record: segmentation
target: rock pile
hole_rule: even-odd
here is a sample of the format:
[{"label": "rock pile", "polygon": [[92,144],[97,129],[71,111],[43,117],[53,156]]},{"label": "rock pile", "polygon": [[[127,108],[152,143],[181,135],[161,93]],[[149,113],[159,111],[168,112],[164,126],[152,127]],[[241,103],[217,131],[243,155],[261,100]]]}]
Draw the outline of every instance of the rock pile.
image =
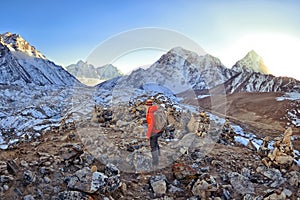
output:
[{"label": "rock pile", "polygon": [[[269,167],[272,165],[285,169],[286,169],[290,168],[293,164],[295,155],[294,154],[294,149],[291,140],[292,133],[292,129],[289,127],[284,133],[283,137],[277,139],[274,143],[274,149],[270,152],[268,153],[266,157],[263,157],[262,162],[263,162],[265,166]],[[260,150],[261,155],[264,156],[266,153],[266,146],[267,141],[265,138],[265,141],[261,147]]]},{"label": "rock pile", "polygon": [[112,164],[107,164],[105,167],[104,172],[92,171],[89,167],[85,167],[77,171],[72,175],[68,177],[65,178],[65,182],[67,183],[67,187],[72,190],[80,191],[89,194],[93,194],[97,192],[103,193],[112,192],[119,188],[121,186],[120,175],[120,171]]},{"label": "rock pile", "polygon": [[226,118],[226,120],[222,127],[222,130],[219,140],[220,143],[228,145],[228,144],[230,145],[234,145],[235,143],[234,137],[235,135],[234,129],[231,127],[230,122],[228,118]]},{"label": "rock pile", "polygon": [[91,120],[92,122],[96,122],[99,123],[104,124],[112,120],[112,116],[113,114],[112,110],[109,108],[98,106],[95,105],[94,108],[92,115],[92,119]]},{"label": "rock pile", "polygon": [[300,199],[300,178],[299,167],[293,164],[294,150],[291,140],[292,132],[289,128],[280,139],[275,141],[273,150],[268,149],[270,138],[265,138],[263,143],[257,152],[235,143],[234,138],[235,134],[228,119],[223,126],[210,119],[208,113],[202,112],[194,116],[181,110],[171,101],[158,95],[153,98],[155,102],[164,105],[168,113],[170,123],[165,137],[173,137],[178,140],[169,141],[160,138],[161,154],[159,168],[153,168],[149,142],[145,140],[146,129],[144,100],[147,96],[127,105],[117,105],[110,108],[98,106],[94,107],[93,116],[75,127],[66,120],[62,120],[60,128],[52,129],[40,138],[27,143],[21,143],[19,147],[0,152],[0,199],[23,199],[27,200],[38,199],[64,200],[141,199],[151,199],[172,200],[176,199],[193,200],[199,199],[216,200],[242,199],[247,200],[266,200],[285,199],[296,200]]},{"label": "rock pile", "polygon": [[187,126],[189,132],[193,132],[199,137],[203,137],[209,132],[210,126],[210,119],[208,115],[203,111],[202,111],[197,115],[193,114]]}]

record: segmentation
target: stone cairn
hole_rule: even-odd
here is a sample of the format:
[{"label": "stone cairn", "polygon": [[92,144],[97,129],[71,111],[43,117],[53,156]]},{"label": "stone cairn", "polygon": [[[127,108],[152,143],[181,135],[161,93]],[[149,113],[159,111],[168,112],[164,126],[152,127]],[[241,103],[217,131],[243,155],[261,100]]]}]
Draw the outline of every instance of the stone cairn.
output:
[{"label": "stone cairn", "polygon": [[262,157],[262,162],[265,166],[269,167],[272,165],[282,168],[288,168],[292,166],[294,161],[295,154],[294,153],[294,149],[291,140],[292,132],[292,128],[289,127],[284,133],[283,137],[280,138],[276,140],[273,144],[274,148],[272,151],[268,152],[266,148],[267,148],[267,144],[268,139],[265,138],[264,142],[260,148],[259,152]]},{"label": "stone cairn", "polygon": [[200,137],[204,137],[208,132],[210,127],[210,119],[208,115],[203,111],[199,113],[199,124],[198,129],[196,133],[196,135]]},{"label": "stone cairn", "polygon": [[210,128],[210,119],[208,115],[203,111],[202,111],[197,115],[192,115],[192,116],[187,126],[190,133],[191,132],[195,132],[195,134],[199,137],[204,137],[208,132]]},{"label": "stone cairn", "polygon": [[235,142],[234,137],[235,133],[233,129],[230,124],[230,122],[228,118],[226,118],[226,120],[222,127],[222,129],[220,141],[221,143],[230,144],[234,144]]},{"label": "stone cairn", "polygon": [[95,104],[94,109],[92,114],[92,118],[91,121],[96,123],[100,123],[104,125],[105,126],[112,120],[113,114],[112,110],[109,108],[102,107],[100,106],[96,106]]}]

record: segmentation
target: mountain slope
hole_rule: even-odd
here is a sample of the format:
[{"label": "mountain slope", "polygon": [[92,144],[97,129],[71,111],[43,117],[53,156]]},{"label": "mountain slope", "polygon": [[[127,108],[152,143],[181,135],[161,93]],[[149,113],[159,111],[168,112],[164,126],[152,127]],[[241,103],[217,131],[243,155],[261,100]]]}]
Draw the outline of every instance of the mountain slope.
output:
[{"label": "mountain slope", "polygon": [[238,73],[225,82],[223,84],[227,93],[244,92],[300,92],[300,81],[293,78],[285,77],[276,77],[267,73],[269,73],[269,69],[265,66],[262,58],[257,54],[253,51],[250,51],[245,57],[237,62],[231,69]]},{"label": "mountain slope", "polygon": [[200,56],[193,52],[178,47],[172,49],[161,57],[161,58],[147,69],[140,68],[134,71],[129,75],[121,78],[114,85],[121,88],[126,87],[138,88],[142,89],[144,85],[150,84],[154,83],[169,89],[175,94],[190,89],[200,89],[198,90],[208,89],[224,82],[237,73],[235,71],[228,69],[222,64],[220,60],[208,54]]},{"label": "mountain slope", "polygon": [[56,65],[54,62],[50,61],[43,55],[39,52],[19,35],[8,33],[0,34],[0,84],[16,85],[31,84],[43,86],[44,85],[52,85],[71,86],[80,84],[78,80],[60,66]]},{"label": "mountain slope", "polygon": [[272,75],[267,75],[255,72],[253,73],[244,72],[236,75],[224,83],[223,86],[225,87],[226,93],[247,92],[300,92],[300,81],[297,80],[293,78],[285,77],[276,77]]},{"label": "mountain slope", "polygon": [[258,54],[251,50],[244,58],[240,60],[230,69],[226,68],[221,62],[220,60],[208,54],[199,57],[196,53],[177,47],[164,54],[158,61],[145,70],[141,68],[134,71],[129,75],[123,77],[113,84],[119,88],[126,87],[138,88],[143,89],[144,85],[151,84],[156,84],[167,88],[176,94],[188,90],[195,90],[203,94],[215,91],[223,92],[225,88],[226,93],[247,92],[300,92],[300,82],[295,79],[287,77],[276,77],[267,73],[269,73],[269,69],[264,65],[264,61]]}]

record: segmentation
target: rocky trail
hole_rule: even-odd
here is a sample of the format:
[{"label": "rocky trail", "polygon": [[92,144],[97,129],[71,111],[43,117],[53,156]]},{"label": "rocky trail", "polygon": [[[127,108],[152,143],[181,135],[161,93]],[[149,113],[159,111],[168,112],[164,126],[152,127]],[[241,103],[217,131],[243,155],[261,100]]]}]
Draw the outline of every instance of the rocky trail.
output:
[{"label": "rocky trail", "polygon": [[[293,131],[288,129],[277,138],[261,139],[261,143],[251,139],[246,146],[236,140],[240,137],[228,120],[221,123],[213,119],[212,115],[202,112],[192,114],[179,111],[172,105],[165,103],[170,125],[159,141],[161,148],[160,164],[152,167],[152,161],[149,142],[145,137],[146,125],[144,119],[145,112],[142,103],[137,101],[128,107],[121,105],[113,108],[95,107],[93,114],[89,119],[75,122],[61,121],[59,127],[55,127],[36,138],[30,140],[26,138],[18,143],[5,150],[0,151],[0,199],[23,199],[27,200],[38,199],[76,199],[100,199],[162,199],[166,200],[179,199],[187,199],[191,200],[202,199],[223,200],[236,199],[253,200],[300,199],[300,178],[297,149],[292,144],[300,138],[292,139]],[[156,103],[161,103],[157,98]]]}]

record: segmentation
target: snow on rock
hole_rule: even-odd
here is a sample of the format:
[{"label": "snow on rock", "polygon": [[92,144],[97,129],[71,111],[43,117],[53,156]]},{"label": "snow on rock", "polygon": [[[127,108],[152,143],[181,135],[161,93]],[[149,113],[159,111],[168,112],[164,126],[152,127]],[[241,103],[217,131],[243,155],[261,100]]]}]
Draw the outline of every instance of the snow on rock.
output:
[{"label": "snow on rock", "polygon": [[196,53],[177,47],[164,54],[161,58],[147,69],[140,68],[134,71],[129,75],[118,78],[113,81],[109,81],[106,83],[100,84],[99,87],[103,88],[107,88],[108,86],[124,88],[126,87],[142,89],[144,86],[146,90],[152,85],[153,90],[153,82],[158,86],[166,88],[174,94],[176,94],[191,89],[208,89],[222,83],[232,76],[235,72],[226,68],[219,59],[207,54],[205,55],[197,55]]},{"label": "snow on rock", "polygon": [[60,66],[56,65],[54,62],[50,61],[43,55],[39,52],[19,35],[8,33],[0,34],[0,84],[17,85],[21,85],[30,84],[43,86],[44,85],[58,85],[67,86],[80,85],[80,82],[74,77]]}]

